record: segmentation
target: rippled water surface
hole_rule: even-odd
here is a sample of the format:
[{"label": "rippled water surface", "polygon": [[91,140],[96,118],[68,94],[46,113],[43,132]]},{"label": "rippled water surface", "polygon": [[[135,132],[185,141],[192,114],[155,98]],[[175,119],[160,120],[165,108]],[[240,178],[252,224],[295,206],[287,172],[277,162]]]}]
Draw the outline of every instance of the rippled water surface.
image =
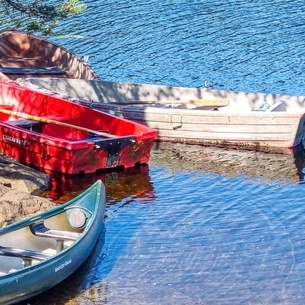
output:
[{"label": "rippled water surface", "polygon": [[79,55],[89,55],[89,61],[102,77],[108,80],[142,83],[155,83],[188,86],[201,86],[207,81],[213,84],[213,88],[228,89],[240,91],[258,91],[305,95],[303,72],[304,66],[305,11],[301,0],[286,1],[282,0],[269,1],[265,0],[255,1],[231,0],[226,1],[180,0],[161,1],[157,0],[140,1],[110,0],[108,1],[88,1],[88,15],[74,22],[70,32],[84,36],[84,38],[59,38],[53,39],[72,49]]},{"label": "rippled water surface", "polygon": [[[141,173],[115,174],[103,178],[107,189],[106,231],[87,263],[67,280],[53,289],[24,303],[35,304],[262,304],[305,304],[305,246],[304,235],[305,225],[304,184],[269,182],[250,180],[241,175],[230,177],[211,172],[188,170],[178,171],[170,165],[152,162]],[[61,26],[69,28],[69,35],[49,38],[72,50],[80,56],[89,55],[89,63],[105,80],[200,87],[207,81],[216,89],[305,95],[304,78],[304,62],[305,14],[302,1],[269,1],[265,0],[253,1],[230,0],[226,1],[180,0],[161,1],[157,0],[138,1],[109,0],[105,1],[85,1],[88,5],[87,14],[76,20],[66,22]],[[75,193],[75,186],[86,187],[96,178],[87,177],[75,183],[68,180],[63,183]]]}]

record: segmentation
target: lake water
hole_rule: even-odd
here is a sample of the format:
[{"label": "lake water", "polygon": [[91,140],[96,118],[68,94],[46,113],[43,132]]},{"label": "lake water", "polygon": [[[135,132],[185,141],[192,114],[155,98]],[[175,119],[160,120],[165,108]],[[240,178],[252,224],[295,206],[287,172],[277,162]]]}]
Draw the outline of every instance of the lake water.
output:
[{"label": "lake water", "polygon": [[[305,304],[305,225],[304,184],[250,179],[240,173],[234,176],[198,170],[178,170],[169,165],[153,161],[139,172],[114,174],[103,177],[107,190],[106,232],[102,236],[94,252],[84,266],[63,283],[23,304],[222,304]],[[88,1],[87,13],[78,19],[61,23],[62,28],[68,29],[68,35],[49,37],[55,42],[70,49],[80,56],[89,56],[89,63],[104,80],[200,87],[207,83],[216,89],[305,95],[304,77],[305,57],[304,39],[305,33],[305,12],[301,0],[283,1],[202,0]],[[96,177],[86,176],[75,182],[67,180],[65,184],[70,195],[89,185]]]}]

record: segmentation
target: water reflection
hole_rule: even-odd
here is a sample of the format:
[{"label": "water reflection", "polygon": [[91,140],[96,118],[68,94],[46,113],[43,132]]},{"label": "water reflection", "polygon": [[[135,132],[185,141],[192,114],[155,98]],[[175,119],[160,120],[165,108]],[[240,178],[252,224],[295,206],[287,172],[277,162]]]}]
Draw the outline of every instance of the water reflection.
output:
[{"label": "water reflection", "polygon": [[109,204],[113,203],[114,204],[127,198],[131,198],[144,199],[140,202],[144,203],[147,199],[155,197],[154,190],[149,173],[149,165],[141,165],[140,167],[127,169],[123,171],[105,172],[105,171],[93,174],[79,175],[63,175],[58,173],[50,172],[49,173],[51,180],[50,190],[44,195],[47,197],[58,203],[62,203],[76,196],[82,192],[96,181],[99,179],[106,185],[107,200]]},{"label": "water reflection", "polygon": [[295,147],[293,151],[295,163],[297,170],[300,183],[304,183],[305,181],[305,152],[303,144],[301,144],[296,147]]},{"label": "water reflection", "polygon": [[[60,305],[67,304],[71,305],[88,304],[108,304],[108,282],[103,280],[111,271],[114,267],[117,261],[124,253],[128,247],[128,243],[134,236],[145,220],[142,216],[147,207],[147,203],[152,202],[157,198],[149,173],[149,165],[144,165],[137,168],[131,169],[121,172],[99,173],[92,175],[74,176],[70,176],[51,173],[52,183],[52,187],[48,194],[57,202],[66,201],[67,197],[73,197],[77,195],[99,178],[105,183],[107,194],[107,200],[105,216],[106,228],[108,223],[116,224],[114,229],[113,226],[108,232],[105,228],[93,252],[83,266],[67,279],[55,287],[33,298],[19,304],[26,305],[26,304],[37,305],[53,304]],[[128,208],[129,203],[131,206],[131,214],[118,213],[118,209]],[[137,211],[132,212],[133,208]]]},{"label": "water reflection", "polygon": [[242,176],[247,180],[267,182],[275,181],[285,183],[297,183],[304,180],[305,155],[302,143],[292,150],[286,150],[284,154],[279,154],[256,151],[236,150],[223,148],[207,147],[196,145],[185,145],[177,143],[159,143],[154,146],[151,156],[150,164],[157,166],[169,166],[173,172],[188,171],[202,171],[210,173],[215,173],[229,177]]},{"label": "water reflection", "polygon": [[230,178],[215,174],[197,171],[185,172],[173,172],[170,167],[151,165],[149,175],[154,183],[154,199],[148,204],[139,204],[138,199],[126,197],[115,203],[109,203],[107,207],[106,230],[105,239],[101,240],[94,253],[86,264],[68,279],[53,289],[23,304],[39,305],[50,304],[68,305],[85,304],[248,304],[282,304],[287,300],[294,304],[304,304],[304,291],[303,275],[305,254],[303,244],[304,221],[303,186],[298,184],[286,185],[271,184],[267,185],[237,177]]}]

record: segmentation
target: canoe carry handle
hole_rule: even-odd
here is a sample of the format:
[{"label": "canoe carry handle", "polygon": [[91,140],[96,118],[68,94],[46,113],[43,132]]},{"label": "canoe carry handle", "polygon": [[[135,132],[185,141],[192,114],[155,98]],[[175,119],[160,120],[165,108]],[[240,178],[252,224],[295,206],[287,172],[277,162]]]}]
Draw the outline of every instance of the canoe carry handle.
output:
[{"label": "canoe carry handle", "polygon": [[35,121],[40,122],[58,125],[88,132],[96,135],[110,138],[117,137],[117,135],[115,135],[108,133],[94,130],[76,125],[55,120],[37,116],[31,115],[21,112],[14,111],[6,109],[0,108],[0,113],[2,113],[12,115],[26,119]]},{"label": "canoe carry handle", "polygon": [[78,230],[83,229],[86,225],[88,221],[91,216],[91,213],[83,208],[82,207],[72,206],[67,209],[66,212],[68,222],[73,229],[77,229]]}]

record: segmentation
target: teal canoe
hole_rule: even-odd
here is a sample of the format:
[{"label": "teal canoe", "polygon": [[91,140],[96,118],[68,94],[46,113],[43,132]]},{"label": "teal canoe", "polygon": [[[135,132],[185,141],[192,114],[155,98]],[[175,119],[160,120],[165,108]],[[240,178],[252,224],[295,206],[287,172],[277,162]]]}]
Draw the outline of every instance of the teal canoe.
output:
[{"label": "teal canoe", "polygon": [[87,259],[94,247],[104,227],[105,199],[105,188],[101,180],[96,183],[75,198],[66,203],[49,210],[9,225],[0,229],[0,304],[12,304],[29,298],[47,290],[59,283],[72,274]]}]

